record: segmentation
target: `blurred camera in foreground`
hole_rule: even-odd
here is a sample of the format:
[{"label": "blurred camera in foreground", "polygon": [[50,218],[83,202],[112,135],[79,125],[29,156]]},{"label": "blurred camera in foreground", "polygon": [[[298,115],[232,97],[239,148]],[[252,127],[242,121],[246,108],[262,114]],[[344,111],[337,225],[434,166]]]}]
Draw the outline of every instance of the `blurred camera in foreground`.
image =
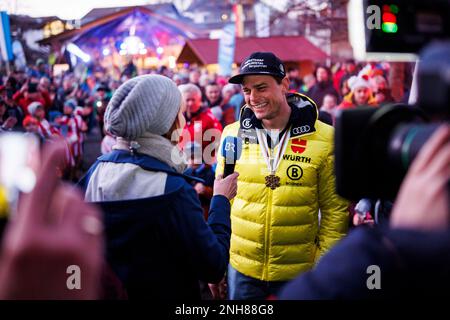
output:
[{"label": "blurred camera in foreground", "polygon": [[381,108],[366,107],[343,111],[338,114],[336,120],[335,152],[336,160],[336,178],[337,192],[345,198],[356,201],[362,198],[369,198],[390,200],[394,199],[408,169],[418,152],[441,124],[450,122],[450,42],[440,42],[432,44],[422,52],[418,68],[418,100],[415,106],[400,104],[389,105]]}]

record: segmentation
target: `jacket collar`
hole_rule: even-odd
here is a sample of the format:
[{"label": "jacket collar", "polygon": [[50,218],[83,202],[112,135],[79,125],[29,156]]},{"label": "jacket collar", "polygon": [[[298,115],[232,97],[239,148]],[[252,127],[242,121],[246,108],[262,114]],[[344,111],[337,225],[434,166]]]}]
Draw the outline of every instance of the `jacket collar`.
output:
[{"label": "jacket collar", "polygon": [[[313,100],[303,94],[295,93],[290,93],[286,95],[287,101],[292,110],[289,121],[291,133],[291,138],[310,134],[316,131],[315,124],[318,118],[318,112],[317,107]],[[257,119],[250,107],[245,105],[242,110],[240,116],[240,131],[244,133],[244,137],[256,128],[261,129],[262,127],[262,121]]]}]

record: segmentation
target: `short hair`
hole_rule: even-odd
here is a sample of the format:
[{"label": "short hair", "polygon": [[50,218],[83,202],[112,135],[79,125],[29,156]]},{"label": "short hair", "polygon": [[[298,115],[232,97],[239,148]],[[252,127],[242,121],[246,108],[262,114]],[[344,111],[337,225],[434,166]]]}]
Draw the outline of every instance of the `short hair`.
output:
[{"label": "short hair", "polygon": [[182,84],[178,86],[178,88],[181,93],[181,94],[190,93],[196,93],[200,98],[202,95],[202,93],[199,87],[194,84],[190,83],[186,83],[188,84]]},{"label": "short hair", "polygon": [[315,70],[314,75],[317,75],[317,72],[319,68],[320,68],[324,69],[327,73],[330,78],[332,75],[331,69],[325,65],[320,65],[322,64],[318,65],[317,66]]},{"label": "short hair", "polygon": [[206,86],[216,86],[220,87],[220,86],[217,82],[213,81],[209,81],[211,82],[208,82]]},{"label": "short hair", "polygon": [[232,91],[234,93],[238,92],[238,86],[235,84],[229,83],[225,85],[224,85],[222,89],[222,94],[223,94],[228,91]]},{"label": "short hair", "polygon": [[324,95],[324,100],[326,96],[327,97],[329,97],[333,98],[337,103],[338,98],[335,94],[331,93],[328,93]]}]

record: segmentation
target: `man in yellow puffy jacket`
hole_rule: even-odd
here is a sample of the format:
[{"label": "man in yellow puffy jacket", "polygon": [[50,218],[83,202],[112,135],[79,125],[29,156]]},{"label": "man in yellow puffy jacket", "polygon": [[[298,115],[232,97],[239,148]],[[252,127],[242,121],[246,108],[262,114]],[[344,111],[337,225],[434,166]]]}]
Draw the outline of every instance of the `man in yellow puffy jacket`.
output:
[{"label": "man in yellow puffy jacket", "polygon": [[[228,136],[240,137],[243,142],[242,156],[236,163],[236,171],[240,173],[238,181],[238,192],[231,209],[232,232],[228,276],[228,294],[230,299],[263,299],[275,293],[286,282],[313,267],[318,258],[346,234],[348,225],[348,203],[335,193],[333,142],[334,128],[318,120],[318,111],[314,102],[303,94],[288,94],[289,83],[283,64],[274,54],[266,52],[255,52],[242,63],[239,75],[232,77],[228,82],[242,84],[246,105],[241,109],[240,120],[224,128],[222,142]],[[224,158],[219,154],[217,174],[223,172]]]}]

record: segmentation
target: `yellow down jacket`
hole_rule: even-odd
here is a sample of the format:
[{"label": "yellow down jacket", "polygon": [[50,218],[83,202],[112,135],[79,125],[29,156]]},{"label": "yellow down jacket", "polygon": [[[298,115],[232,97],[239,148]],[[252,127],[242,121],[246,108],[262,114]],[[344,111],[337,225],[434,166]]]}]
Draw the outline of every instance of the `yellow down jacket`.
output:
[{"label": "yellow down jacket", "polygon": [[[233,201],[231,211],[232,232],[230,252],[230,264],[242,274],[264,281],[284,281],[292,279],[299,274],[311,269],[318,258],[346,234],[348,226],[348,203],[336,194],[335,187],[333,145],[334,128],[318,120],[318,112],[314,102],[305,96],[298,94],[289,94],[287,98],[292,110],[290,121],[291,136],[284,155],[275,175],[281,178],[279,187],[273,190],[265,185],[265,177],[270,173],[262,156],[255,129],[261,126],[250,108],[243,107],[239,121],[225,127],[222,136],[222,142],[228,136],[238,136],[244,141],[241,158],[236,162],[235,171],[239,172],[237,195]],[[223,156],[219,152],[217,174],[223,172]]]}]

